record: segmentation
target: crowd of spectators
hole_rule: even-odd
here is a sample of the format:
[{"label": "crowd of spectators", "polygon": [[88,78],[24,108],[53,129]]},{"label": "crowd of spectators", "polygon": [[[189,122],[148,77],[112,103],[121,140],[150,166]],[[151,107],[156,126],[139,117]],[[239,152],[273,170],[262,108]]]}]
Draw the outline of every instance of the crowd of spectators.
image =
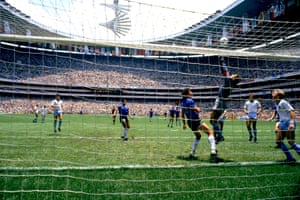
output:
[{"label": "crowd of spectators", "polygon": [[[220,79],[219,67],[220,63],[218,57],[178,58],[167,59],[159,58],[154,59],[127,57],[84,55],[80,55],[69,53],[57,53],[53,52],[33,51],[27,52],[23,49],[14,49],[0,46],[1,50],[0,66],[0,77],[14,80],[40,82],[45,83],[54,84],[89,86],[98,86],[112,88],[149,88],[172,87],[214,86],[219,85]],[[247,58],[230,58],[225,60],[231,73],[240,73],[244,81],[251,81],[257,79],[263,79],[267,77],[282,76],[286,73],[300,71],[299,61],[279,61],[263,59]]]},{"label": "crowd of spectators", "polygon": [[[86,55],[81,55],[62,53],[37,51],[33,50],[29,52],[24,49],[20,49],[3,46],[0,46],[1,51],[0,64],[0,77],[16,81],[47,83],[53,85],[79,86],[113,88],[174,88],[210,86],[216,86],[221,84],[221,80],[219,68],[220,62],[218,57],[176,58],[169,59],[157,58],[156,59],[127,57]],[[225,58],[225,62],[228,66],[230,73],[240,73],[244,81],[250,81],[281,76],[287,73],[292,73],[300,71],[300,61],[278,61],[266,59],[242,58]],[[49,99],[36,100],[40,97],[33,99],[5,98],[1,97],[0,113],[30,113],[34,104],[44,105],[49,105]],[[118,102],[77,101],[73,101],[67,100],[65,106],[65,112],[70,113],[79,113],[82,109],[84,113],[109,113],[113,104],[118,104]],[[160,116],[169,109],[173,104],[162,104],[138,103],[132,102],[133,111],[139,115],[146,115],[151,108]],[[214,102],[201,102],[200,106],[206,108],[211,108]],[[239,110],[241,102],[232,107]]]},{"label": "crowd of spectators", "polygon": [[[51,101],[50,99],[45,100],[45,99],[38,100],[19,98],[2,97],[0,100],[0,113],[25,114],[33,113],[33,109],[35,105],[39,105],[40,108],[45,105],[49,114],[53,113],[50,105]],[[121,102],[109,102],[87,101],[80,101],[82,100],[74,101],[68,100],[64,102],[64,113],[73,114],[94,114],[111,115],[111,111],[114,106],[118,106]],[[137,116],[142,116],[147,117],[149,113],[150,109],[152,109],[156,116],[164,116],[164,113],[168,113],[171,108],[175,106],[174,102],[167,103],[163,104],[159,103],[148,103],[132,102],[128,102],[128,106],[133,114]],[[243,106],[244,100],[238,103],[234,103],[234,106],[229,108],[227,116],[228,119],[239,119],[246,115],[243,112]],[[203,118],[208,119],[210,114],[211,108],[211,103],[196,102],[202,109],[201,115]],[[259,117],[260,120],[268,120],[272,114],[273,111],[270,105],[269,109],[263,110]],[[300,120],[300,116],[297,114],[297,120]],[[298,108],[300,105],[293,105]]]},{"label": "crowd of spectators", "polygon": [[[2,97],[0,100],[0,113],[24,114],[29,113],[33,113],[33,109],[35,105],[39,105],[40,108],[45,105],[47,107],[48,113],[52,113],[51,105],[51,99],[43,99],[37,100],[37,99]],[[111,114],[111,109],[112,111],[113,106],[117,106],[121,104],[121,102],[106,102],[92,101],[74,100],[76,101],[68,100],[63,100],[63,109],[64,113],[77,114],[75,113],[81,114],[79,113],[86,114]],[[162,104],[133,102],[128,101],[128,105],[132,113],[141,116],[146,116],[149,112],[152,107],[156,115],[163,115],[163,113],[168,111],[175,104],[171,103]]]},{"label": "crowd of spectators", "polygon": [[139,87],[148,88],[158,88],[164,86],[156,81],[130,73],[123,73],[112,71],[101,71],[97,70],[85,71],[78,70],[74,71],[73,70],[69,72],[64,72],[60,74],[52,74],[45,76],[40,76],[29,78],[21,81],[38,82],[53,84],[53,83],[72,86],[73,85],[91,87],[117,88]]}]

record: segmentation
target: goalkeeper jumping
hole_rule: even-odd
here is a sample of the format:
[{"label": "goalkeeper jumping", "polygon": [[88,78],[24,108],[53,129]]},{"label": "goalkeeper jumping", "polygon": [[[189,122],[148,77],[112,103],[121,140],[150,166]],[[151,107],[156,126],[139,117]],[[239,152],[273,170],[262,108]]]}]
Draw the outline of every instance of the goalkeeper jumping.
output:
[{"label": "goalkeeper jumping", "polygon": [[229,98],[228,97],[230,96],[232,88],[236,87],[240,80],[240,75],[238,74],[234,74],[230,75],[227,67],[225,63],[223,57],[221,60],[221,71],[223,78],[224,76],[224,81],[223,85],[219,87],[218,95],[216,99],[210,115],[210,122],[212,125],[216,140],[216,143],[223,141],[224,141],[223,131],[224,121],[226,117],[226,112],[227,106],[226,102]]}]

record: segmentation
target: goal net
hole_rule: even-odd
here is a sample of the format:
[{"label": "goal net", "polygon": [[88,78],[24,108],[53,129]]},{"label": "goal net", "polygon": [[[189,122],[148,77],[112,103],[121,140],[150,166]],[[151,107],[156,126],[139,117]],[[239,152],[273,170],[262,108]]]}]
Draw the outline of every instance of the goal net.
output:
[{"label": "goal net", "polygon": [[[0,68],[0,121],[1,125],[0,176],[0,195],[5,199],[138,199],[172,199],[176,198],[185,199],[197,198],[201,195],[206,198],[254,198],[258,199],[299,198],[299,166],[280,165],[286,156],[276,145],[275,120],[269,120],[274,112],[274,102],[271,94],[274,89],[279,88],[285,91],[287,99],[296,110],[296,121],[299,121],[300,33],[300,23],[290,14],[296,5],[282,1],[273,1],[260,5],[262,10],[246,15],[241,15],[235,11],[247,1],[236,1],[224,9],[208,14],[190,8],[128,0],[123,1],[30,1],[25,6],[12,1],[1,1]],[[180,111],[183,88],[191,88],[196,105],[200,107],[203,120],[211,129],[210,116],[220,89],[224,84],[223,67],[231,74],[240,74],[241,80],[226,100],[227,110],[223,131],[224,140],[217,144],[218,156],[223,159],[217,163],[211,163],[208,136],[203,132],[196,150],[196,159],[188,159],[195,137],[189,128],[184,131]],[[249,131],[246,126],[244,106],[251,93],[260,102],[262,109],[257,120],[256,140],[249,141]],[[124,129],[118,114],[114,117],[112,109],[122,105],[121,99],[126,99],[128,108],[133,118],[129,118],[130,128]],[[58,93],[63,103],[62,119],[54,120],[52,102]],[[121,136],[127,131],[128,140],[124,142]],[[292,156],[298,159],[299,155],[291,149]],[[299,132],[296,128],[296,142],[299,142]]]}]

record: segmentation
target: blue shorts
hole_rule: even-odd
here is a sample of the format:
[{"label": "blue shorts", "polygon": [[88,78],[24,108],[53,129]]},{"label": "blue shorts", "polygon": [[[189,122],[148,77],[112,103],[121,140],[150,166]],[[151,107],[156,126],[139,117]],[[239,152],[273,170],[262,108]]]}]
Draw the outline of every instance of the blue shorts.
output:
[{"label": "blue shorts", "polygon": [[[279,124],[280,130],[287,131],[288,129],[290,124],[290,120],[283,120],[279,122]],[[296,129],[296,123],[294,120],[294,129]]]},{"label": "blue shorts", "polygon": [[257,113],[255,112],[249,112],[248,115],[248,119],[255,120],[257,120]]},{"label": "blue shorts", "polygon": [[58,117],[61,113],[62,115],[62,111],[58,110],[54,110],[53,115],[54,113],[54,117]]}]

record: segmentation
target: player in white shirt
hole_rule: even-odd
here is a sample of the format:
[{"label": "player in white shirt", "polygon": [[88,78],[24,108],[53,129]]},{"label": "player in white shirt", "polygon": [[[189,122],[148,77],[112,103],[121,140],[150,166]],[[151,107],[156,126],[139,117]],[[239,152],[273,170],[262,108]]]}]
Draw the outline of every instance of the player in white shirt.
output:
[{"label": "player in white shirt", "polygon": [[[245,112],[247,116],[246,121],[246,125],[248,130],[249,136],[249,141],[251,142],[253,138],[255,143],[256,141],[257,143],[257,130],[256,126],[257,120],[259,114],[262,110],[261,105],[259,101],[254,99],[254,94],[252,93],[249,94],[249,99],[245,102],[244,107],[244,112]],[[253,137],[254,134],[254,139]]]},{"label": "player in white shirt", "polygon": [[277,139],[278,140],[280,141],[280,145],[282,150],[286,156],[286,160],[284,162],[288,163],[292,163],[296,162],[295,158],[293,156],[290,152],[286,145],[283,142],[284,139],[287,138],[288,142],[291,146],[292,150],[293,148],[300,156],[300,145],[296,143],[295,142],[295,132],[296,126],[295,115],[295,111],[293,107],[291,106],[289,102],[284,99],[285,95],[284,91],[280,89],[274,89],[272,93],[272,97],[276,102],[276,109],[277,113],[279,116],[278,130]]},{"label": "player in white shirt", "polygon": [[41,112],[42,118],[42,123],[44,123],[47,112],[47,110],[46,105],[44,105]]},{"label": "player in white shirt", "polygon": [[39,106],[37,103],[35,107],[34,105],[33,113],[34,111],[35,118],[33,119],[33,123],[37,123],[38,119],[39,111]]},{"label": "player in white shirt", "polygon": [[51,108],[53,109],[54,121],[54,131],[56,134],[57,120],[58,118],[59,120],[58,125],[58,129],[57,129],[60,133],[61,129],[62,122],[63,110],[63,102],[60,98],[60,95],[58,94],[56,94],[55,98],[51,103]]}]

